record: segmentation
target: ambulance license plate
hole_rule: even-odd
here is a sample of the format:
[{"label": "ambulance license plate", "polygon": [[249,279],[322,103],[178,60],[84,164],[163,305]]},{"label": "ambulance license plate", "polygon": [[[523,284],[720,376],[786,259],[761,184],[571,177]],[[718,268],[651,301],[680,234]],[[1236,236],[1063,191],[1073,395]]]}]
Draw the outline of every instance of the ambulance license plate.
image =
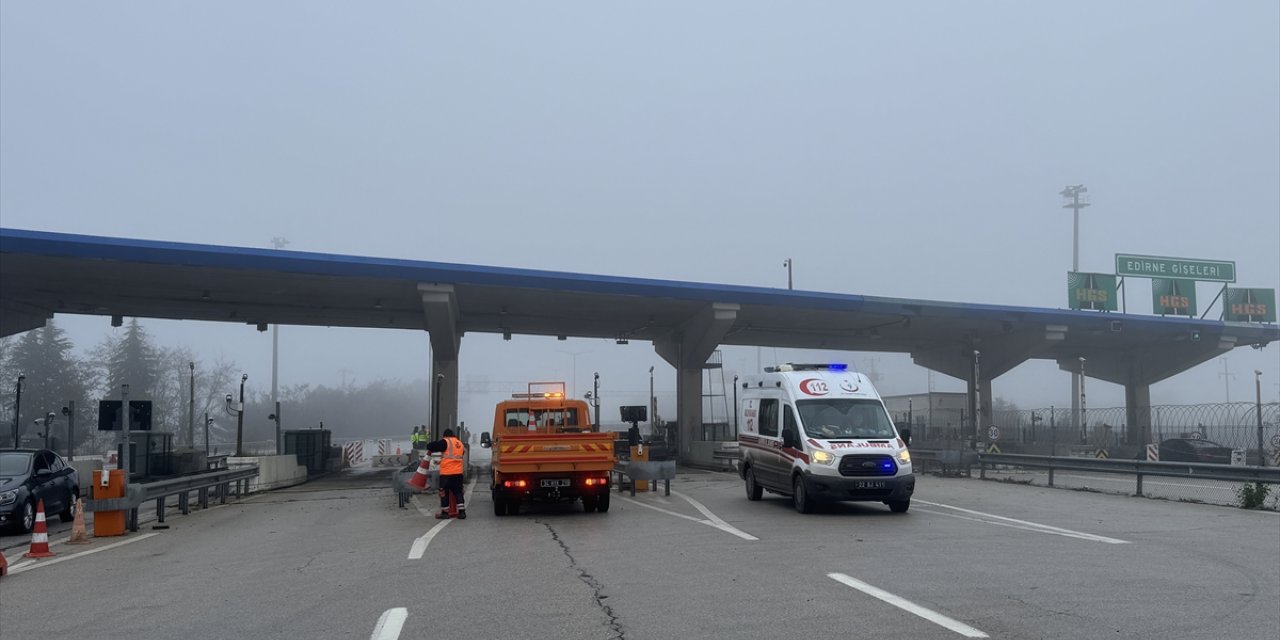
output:
[{"label": "ambulance license plate", "polygon": [[856,489],[883,489],[887,488],[887,482],[882,480],[878,480],[874,481],[857,481],[853,484]]},{"label": "ambulance license plate", "polygon": [[541,487],[548,488],[569,487],[572,482],[568,479],[541,479]]}]

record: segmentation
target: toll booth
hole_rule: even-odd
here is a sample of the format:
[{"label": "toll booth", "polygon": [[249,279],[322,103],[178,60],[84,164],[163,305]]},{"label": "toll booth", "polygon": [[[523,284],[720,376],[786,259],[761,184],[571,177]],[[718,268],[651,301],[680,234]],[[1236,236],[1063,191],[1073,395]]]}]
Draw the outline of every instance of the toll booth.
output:
[{"label": "toll booth", "polygon": [[284,455],[296,455],[298,463],[307,468],[308,475],[314,475],[326,471],[326,464],[331,452],[331,431],[326,429],[308,429],[284,431]]},{"label": "toll booth", "polygon": [[[154,477],[172,474],[172,433],[156,431],[135,431],[130,433],[129,461],[130,480],[146,480]],[[117,460],[124,460],[124,443],[117,445]]]}]

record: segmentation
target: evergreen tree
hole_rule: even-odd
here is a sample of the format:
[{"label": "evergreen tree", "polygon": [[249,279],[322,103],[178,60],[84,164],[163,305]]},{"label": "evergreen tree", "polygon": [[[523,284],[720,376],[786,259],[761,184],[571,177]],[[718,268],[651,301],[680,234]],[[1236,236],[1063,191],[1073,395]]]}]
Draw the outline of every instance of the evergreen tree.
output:
[{"label": "evergreen tree", "polygon": [[[4,369],[15,381],[18,375],[24,375],[21,406],[21,414],[18,418],[19,430],[24,443],[31,446],[44,446],[44,440],[36,435],[48,431],[51,445],[61,452],[66,452],[68,419],[61,411],[73,400],[76,404],[76,440],[82,443],[91,414],[87,394],[85,366],[73,356],[73,345],[62,330],[51,320],[42,328],[24,333],[6,349]],[[11,441],[12,425],[11,399],[5,440]],[[44,424],[48,413],[55,414],[50,426]]]},{"label": "evergreen tree", "polygon": [[158,350],[135,317],[130,322],[123,336],[117,337],[109,336],[99,350],[99,355],[104,356],[105,374],[104,396],[110,398],[119,398],[122,384],[129,384],[129,397],[133,400],[150,400],[154,396],[160,376],[160,362]]}]

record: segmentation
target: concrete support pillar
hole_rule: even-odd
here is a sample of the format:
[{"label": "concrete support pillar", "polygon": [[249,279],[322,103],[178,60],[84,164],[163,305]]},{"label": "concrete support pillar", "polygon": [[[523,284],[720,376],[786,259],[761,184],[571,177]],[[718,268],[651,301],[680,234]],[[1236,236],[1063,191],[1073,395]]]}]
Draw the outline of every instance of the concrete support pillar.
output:
[{"label": "concrete support pillar", "polygon": [[[455,294],[452,285],[420,283],[418,287],[422,300],[427,329],[429,333],[432,347],[431,379],[429,392],[434,401],[436,397],[436,385],[439,380],[439,405],[432,408],[431,439],[439,439],[443,430],[455,426],[458,421],[458,360],[462,333],[458,327],[458,314]],[[438,424],[434,417],[439,416]]]},{"label": "concrete support pillar", "polygon": [[677,370],[677,382],[678,458],[683,461],[689,461],[692,454],[692,442],[699,437],[702,424],[702,371],[707,360],[736,321],[739,305],[727,303],[713,303],[690,318],[668,337],[654,342],[655,352]]},{"label": "concrete support pillar", "polygon": [[979,419],[977,423],[978,430],[977,435],[980,440],[986,438],[986,429],[990,426],[994,424],[992,379],[983,377],[979,377],[978,412]]},{"label": "concrete support pillar", "polygon": [[[431,439],[438,440],[445,428],[453,428],[457,433],[458,415],[458,361],[456,357],[449,359],[434,358],[434,349],[433,354],[431,372],[431,381],[441,380],[439,395],[439,408],[432,407]],[[431,389],[432,397],[435,398],[436,389],[433,381]],[[435,423],[435,416],[439,417],[439,423]]]},{"label": "concrete support pillar", "polygon": [[1132,445],[1143,445],[1152,442],[1152,412],[1150,394],[1150,386],[1146,384],[1129,383],[1125,385],[1126,411],[1126,443]]}]

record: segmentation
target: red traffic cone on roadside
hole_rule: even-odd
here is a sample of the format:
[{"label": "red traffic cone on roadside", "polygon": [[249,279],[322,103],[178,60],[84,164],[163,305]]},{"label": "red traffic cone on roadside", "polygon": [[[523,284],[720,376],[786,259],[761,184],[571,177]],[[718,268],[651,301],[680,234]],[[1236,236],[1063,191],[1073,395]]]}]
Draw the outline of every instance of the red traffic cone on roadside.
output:
[{"label": "red traffic cone on roadside", "polygon": [[38,502],[35,522],[32,534],[32,540],[30,546],[30,550],[23,556],[30,558],[41,558],[52,557],[54,554],[49,551],[48,536],[44,508],[42,499]]},{"label": "red traffic cone on roadside", "polygon": [[8,563],[2,551],[0,551],[0,578],[8,573]]},{"label": "red traffic cone on roadside", "polygon": [[68,544],[78,545],[85,544],[89,544],[83,513],[83,502],[77,497],[75,501],[73,525]]},{"label": "red traffic cone on roadside", "polygon": [[430,458],[424,458],[420,463],[414,474],[407,482],[408,485],[421,491],[426,489],[429,477],[427,472],[430,464]]}]

